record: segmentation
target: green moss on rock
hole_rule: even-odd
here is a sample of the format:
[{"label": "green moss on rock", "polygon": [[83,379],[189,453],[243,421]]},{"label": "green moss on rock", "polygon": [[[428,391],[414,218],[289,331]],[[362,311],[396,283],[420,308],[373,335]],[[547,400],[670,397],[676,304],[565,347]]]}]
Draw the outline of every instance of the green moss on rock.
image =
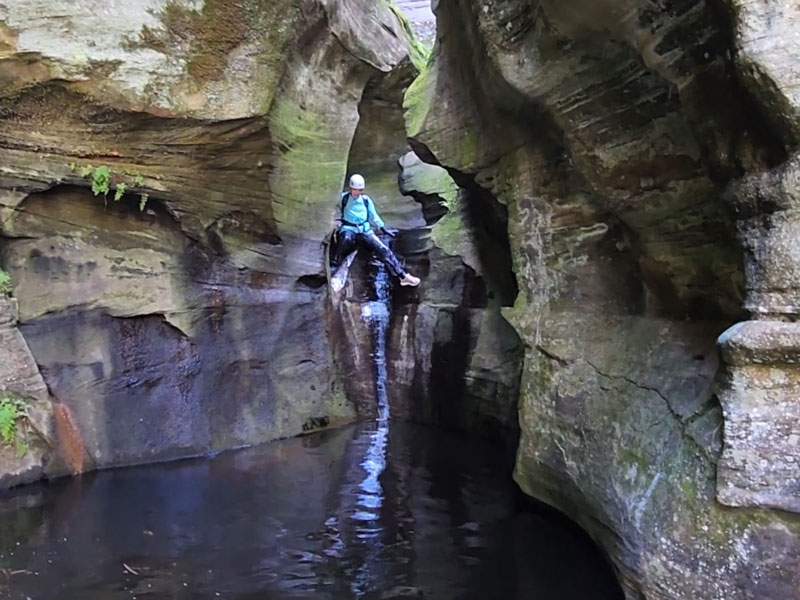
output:
[{"label": "green moss on rock", "polygon": [[244,43],[253,43],[258,45],[260,53],[257,59],[264,72],[260,76],[268,88],[270,98],[281,71],[280,66],[294,30],[293,25],[299,15],[299,9],[294,3],[282,0],[266,3],[260,3],[253,0],[241,0],[234,2],[223,0],[206,0],[201,10],[193,10],[175,1],[168,3],[162,12],[161,18],[166,31],[160,32],[148,27],[143,28],[139,37],[139,45],[164,53],[188,44],[190,48],[187,69],[190,76],[199,83],[221,80],[228,63],[231,52]]},{"label": "green moss on rock", "polygon": [[431,53],[431,48],[421,41],[417,36],[408,18],[392,0],[383,0],[384,4],[393,12],[403,28],[409,47],[409,54],[412,62],[416,68],[422,71],[428,63]]},{"label": "green moss on rock", "polygon": [[274,142],[286,148],[280,157],[273,180],[280,189],[276,189],[280,196],[304,200],[300,202],[279,202],[275,204],[275,216],[282,225],[301,231],[307,231],[309,227],[309,207],[321,201],[331,206],[331,215],[335,204],[333,195],[344,177],[346,168],[346,155],[342,154],[337,132],[331,128],[331,122],[316,112],[303,108],[292,102],[278,99],[270,112],[270,129]]},{"label": "green moss on rock", "polygon": [[460,255],[460,249],[467,227],[458,212],[449,212],[438,222],[433,226],[431,234],[434,243],[448,254],[455,256]]},{"label": "green moss on rock", "polygon": [[423,130],[427,116],[430,111],[434,95],[435,74],[432,68],[426,67],[409,87],[405,95],[403,105],[405,117],[407,133],[409,137],[417,137]]}]

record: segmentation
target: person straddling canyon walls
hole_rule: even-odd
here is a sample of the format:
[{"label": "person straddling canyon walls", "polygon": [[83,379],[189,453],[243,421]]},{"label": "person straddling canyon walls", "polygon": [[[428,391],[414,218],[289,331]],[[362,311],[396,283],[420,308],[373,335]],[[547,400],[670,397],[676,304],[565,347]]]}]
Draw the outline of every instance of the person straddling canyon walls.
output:
[{"label": "person straddling canyon walls", "polygon": [[341,193],[341,223],[336,233],[336,239],[332,256],[333,268],[338,267],[346,257],[357,248],[365,248],[383,262],[394,276],[398,277],[402,286],[419,286],[420,279],[405,271],[404,267],[390,248],[379,239],[372,226],[382,230],[391,237],[395,235],[385,229],[384,223],[377,211],[371,197],[364,193],[365,185],[364,177],[355,173],[349,180],[349,190]]}]

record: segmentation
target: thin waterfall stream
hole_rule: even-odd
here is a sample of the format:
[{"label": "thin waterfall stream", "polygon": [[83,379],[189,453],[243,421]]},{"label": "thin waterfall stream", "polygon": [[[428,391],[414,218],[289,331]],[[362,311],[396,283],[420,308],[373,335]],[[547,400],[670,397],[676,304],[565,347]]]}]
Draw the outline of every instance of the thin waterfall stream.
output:
[{"label": "thin waterfall stream", "polygon": [[362,309],[362,316],[369,325],[372,333],[373,351],[373,360],[375,368],[375,381],[377,405],[376,412],[376,430],[372,436],[368,452],[362,465],[366,472],[367,476],[362,485],[367,505],[376,501],[371,498],[380,498],[382,494],[379,478],[386,465],[386,447],[390,423],[390,410],[387,391],[386,339],[388,330],[391,305],[391,283],[389,273],[384,265],[376,261],[372,264],[376,270],[373,278],[375,299],[365,303]]},{"label": "thin waterfall stream", "polygon": [[[380,519],[380,512],[385,498],[380,478],[386,467],[387,460],[387,446],[390,423],[390,411],[387,392],[386,341],[391,305],[391,281],[386,267],[378,261],[374,261],[370,264],[375,270],[373,281],[375,299],[365,303],[362,308],[362,317],[370,327],[372,334],[373,351],[372,355],[375,369],[375,382],[377,405],[376,409],[375,430],[369,436],[369,443],[364,459],[361,463],[365,476],[359,485],[358,510],[354,512],[353,518],[360,521],[360,538],[370,540],[380,539],[381,527],[375,525]],[[368,568],[362,568],[353,580],[352,590],[356,595],[366,591],[363,586],[369,582],[370,576]],[[382,550],[380,543],[370,545],[372,558],[376,558]],[[366,561],[363,566],[367,567],[373,561]]]}]

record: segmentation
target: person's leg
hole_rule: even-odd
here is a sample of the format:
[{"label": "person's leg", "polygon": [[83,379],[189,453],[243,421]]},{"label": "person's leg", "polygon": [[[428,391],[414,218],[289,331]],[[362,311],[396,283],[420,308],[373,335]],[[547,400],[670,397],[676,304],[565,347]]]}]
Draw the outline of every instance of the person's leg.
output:
[{"label": "person's leg", "polygon": [[359,234],[359,242],[367,248],[384,263],[393,275],[397,277],[402,278],[407,274],[399,260],[389,247],[384,244],[372,230],[363,234]]},{"label": "person's leg", "polygon": [[357,234],[355,232],[345,229],[340,229],[337,233],[337,240],[332,253],[332,267],[338,268],[347,256],[356,249]]}]

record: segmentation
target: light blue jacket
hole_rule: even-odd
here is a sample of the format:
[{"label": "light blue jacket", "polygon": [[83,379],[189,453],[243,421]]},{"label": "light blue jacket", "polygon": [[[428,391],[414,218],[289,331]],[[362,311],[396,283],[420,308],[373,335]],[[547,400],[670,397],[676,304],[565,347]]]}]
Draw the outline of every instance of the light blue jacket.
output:
[{"label": "light blue jacket", "polygon": [[[384,227],[384,222],[378,214],[373,201],[368,195],[364,194],[355,199],[347,192],[343,192],[340,198],[340,207],[342,202],[346,202],[344,209],[342,213],[343,220],[354,225],[343,224],[341,228],[358,233],[366,233],[370,231],[371,227],[370,223],[379,229]],[[366,207],[364,201],[366,198]]]}]

